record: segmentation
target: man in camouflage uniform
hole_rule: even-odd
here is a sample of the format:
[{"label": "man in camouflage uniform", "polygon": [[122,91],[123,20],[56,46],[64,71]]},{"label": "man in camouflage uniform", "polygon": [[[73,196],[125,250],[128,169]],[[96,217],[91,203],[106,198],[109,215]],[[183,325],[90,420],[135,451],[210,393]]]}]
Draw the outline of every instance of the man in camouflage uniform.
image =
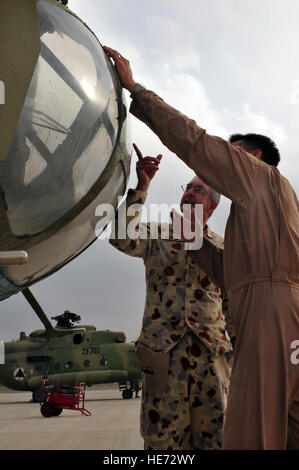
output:
[{"label": "man in camouflage uniform", "polygon": [[[224,414],[228,390],[230,370],[227,360],[232,350],[230,341],[225,329],[220,290],[194,261],[185,248],[184,241],[175,239],[173,235],[172,225],[166,227],[169,231],[169,239],[150,239],[150,225],[139,224],[141,209],[136,217],[129,217],[126,212],[126,228],[135,219],[135,225],[139,231],[137,239],[118,239],[117,234],[110,238],[110,243],[121,251],[129,255],[142,258],[146,268],[146,302],[141,333],[137,341],[136,352],[137,359],[143,371],[143,383],[141,413],[141,433],[145,442],[145,449],[165,450],[220,449],[221,445]],[[220,196],[195,176],[187,186],[180,204],[191,204],[192,231],[194,227],[194,204],[203,204],[203,216],[204,236],[217,247],[223,247],[223,239],[208,229],[206,222],[218,203]],[[139,149],[135,146],[138,157],[137,168],[138,184],[136,190],[129,189],[125,203],[127,208],[144,203],[148,187],[159,166],[161,155],[156,158],[148,157],[143,158]],[[158,228],[163,232],[163,226]]]}]

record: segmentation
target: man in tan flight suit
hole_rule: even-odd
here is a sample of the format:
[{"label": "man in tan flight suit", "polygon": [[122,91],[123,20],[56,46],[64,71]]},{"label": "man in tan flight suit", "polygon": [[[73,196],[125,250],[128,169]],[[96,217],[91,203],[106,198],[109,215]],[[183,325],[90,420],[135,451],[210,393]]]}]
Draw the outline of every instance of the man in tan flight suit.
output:
[{"label": "man in tan flight suit", "polygon": [[[119,211],[115,226],[110,239],[110,243],[125,254],[143,259],[146,272],[146,299],[141,332],[137,340],[136,351],[136,358],[143,372],[142,400],[140,417],[141,429],[145,449],[158,450],[216,450],[221,448],[222,440],[224,415],[226,407],[230,373],[231,343],[225,329],[225,323],[222,308],[221,290],[213,283],[199,265],[194,262],[190,256],[191,251],[186,251],[184,241],[178,238],[172,224],[151,222],[147,224],[140,223],[142,207],[147,195],[148,187],[158,168],[161,157],[143,157],[139,149],[135,146],[139,160],[137,164],[138,185],[136,189],[129,189],[127,197]],[[203,214],[204,237],[216,248],[223,248],[223,239],[208,228],[206,222],[218,204],[220,196],[196,176],[184,188],[181,205],[189,204],[191,224],[193,234],[195,229],[195,204],[202,204]],[[125,235],[120,237],[119,222],[124,223]]]},{"label": "man in tan flight suit", "polygon": [[122,85],[130,91],[133,99],[130,110],[132,114],[147,124],[166,146],[194,170],[197,175],[215,190],[231,199],[232,205],[226,228],[223,264],[225,286],[228,292],[230,314],[233,318],[236,335],[233,365],[223,443],[223,449],[299,449],[299,365],[292,358],[292,346],[299,338],[299,251],[298,247],[299,217],[298,199],[290,184],[268,160],[268,144],[264,145],[260,135],[255,142],[242,136],[232,143],[208,134],[194,122],[167,104],[153,92],[134,82],[129,62],[113,49],[105,48],[106,52],[112,57]]}]

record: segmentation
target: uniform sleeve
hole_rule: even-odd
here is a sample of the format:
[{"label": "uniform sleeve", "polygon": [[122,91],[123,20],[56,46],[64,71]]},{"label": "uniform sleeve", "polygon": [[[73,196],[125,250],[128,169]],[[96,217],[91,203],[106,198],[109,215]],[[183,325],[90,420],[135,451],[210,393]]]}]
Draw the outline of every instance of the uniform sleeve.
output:
[{"label": "uniform sleeve", "polygon": [[203,242],[201,249],[195,250],[189,252],[190,255],[198,265],[202,267],[202,268],[217,286],[224,290],[223,260],[223,248],[216,247],[215,245],[204,237]]},{"label": "uniform sleeve", "polygon": [[149,251],[150,239],[147,235],[147,224],[140,224],[140,220],[143,206],[147,195],[145,192],[131,189],[129,189],[125,200],[118,209],[115,219],[112,225],[112,232],[109,241],[109,243],[122,252],[131,256],[142,258],[145,260]]},{"label": "uniform sleeve", "polygon": [[235,332],[233,322],[228,309],[228,299],[224,284],[223,265],[223,258],[224,250],[222,247],[218,247],[205,237],[204,237],[201,249],[189,251],[189,254],[194,260],[205,272],[217,286],[221,288],[222,310],[226,325],[226,329],[231,340],[235,337]]},{"label": "uniform sleeve", "polygon": [[164,102],[161,98],[151,91],[142,89],[136,96],[131,104],[130,110],[133,115],[147,124],[166,146],[188,165],[207,184],[236,203],[245,204],[249,200],[254,197],[257,180],[258,169],[262,168],[268,172],[268,165],[253,156],[240,148],[229,144],[224,139],[207,134],[205,130],[199,127],[195,122]]}]

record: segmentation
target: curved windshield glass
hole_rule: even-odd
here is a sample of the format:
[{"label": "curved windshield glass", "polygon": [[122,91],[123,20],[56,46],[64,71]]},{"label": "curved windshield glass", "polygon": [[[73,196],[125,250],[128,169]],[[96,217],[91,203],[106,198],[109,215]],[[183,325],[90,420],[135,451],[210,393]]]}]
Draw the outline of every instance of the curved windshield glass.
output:
[{"label": "curved windshield glass", "polygon": [[114,148],[118,132],[118,107],[116,90],[118,86],[112,73],[112,67],[95,36],[77,19],[61,8],[45,0],[38,0],[37,6],[40,25],[41,51],[7,159],[0,163],[0,184],[6,203],[8,220],[13,234],[19,236],[36,234],[46,229],[73,208],[87,193],[98,179],[108,163]]}]

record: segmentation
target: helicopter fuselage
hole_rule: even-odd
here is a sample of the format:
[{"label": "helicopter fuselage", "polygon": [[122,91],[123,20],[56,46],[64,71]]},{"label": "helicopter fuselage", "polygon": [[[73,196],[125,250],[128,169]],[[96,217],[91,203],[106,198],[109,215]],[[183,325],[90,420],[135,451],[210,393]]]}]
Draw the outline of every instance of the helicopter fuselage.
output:
[{"label": "helicopter fuselage", "polygon": [[48,378],[50,383],[55,384],[62,380],[70,386],[83,381],[89,386],[104,383],[118,383],[123,385],[127,383],[137,383],[141,378],[141,372],[137,364],[135,356],[135,343],[126,343],[124,333],[109,331],[97,331],[94,326],[84,325],[80,329],[85,329],[84,333],[80,332],[75,328],[65,331],[65,336],[53,338],[47,338],[43,336],[45,330],[36,330],[28,336],[22,334],[19,340],[5,343],[5,363],[0,366],[0,382],[7,387],[16,390],[23,391],[27,390],[34,391],[40,388],[42,379]]}]

